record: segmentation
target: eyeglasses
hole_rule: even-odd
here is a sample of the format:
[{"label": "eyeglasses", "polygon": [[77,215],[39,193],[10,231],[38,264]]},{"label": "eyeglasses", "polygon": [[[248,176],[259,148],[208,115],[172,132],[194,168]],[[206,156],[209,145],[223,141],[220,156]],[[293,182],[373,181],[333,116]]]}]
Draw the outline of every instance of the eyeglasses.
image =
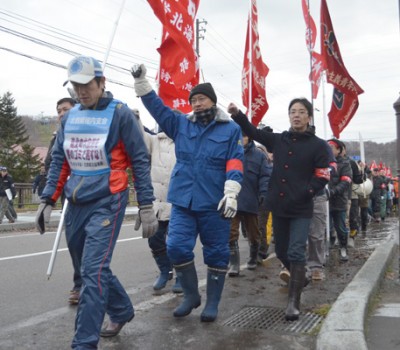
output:
[{"label": "eyeglasses", "polygon": [[290,110],[289,113],[291,116],[297,114],[299,114],[301,116],[307,115],[308,114],[307,110],[303,110],[303,109],[301,110]]},{"label": "eyeglasses", "polygon": [[204,103],[207,99],[207,97],[199,97],[197,98],[193,98],[189,100],[190,104],[192,104],[192,105],[198,102],[199,103]]}]

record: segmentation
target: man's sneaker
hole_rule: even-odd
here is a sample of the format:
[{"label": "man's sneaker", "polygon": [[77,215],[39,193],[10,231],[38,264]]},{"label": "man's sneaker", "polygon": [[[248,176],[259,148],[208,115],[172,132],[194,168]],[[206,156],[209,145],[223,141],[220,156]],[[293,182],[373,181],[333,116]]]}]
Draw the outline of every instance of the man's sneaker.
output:
[{"label": "man's sneaker", "polygon": [[313,269],[311,273],[311,279],[314,281],[320,281],[325,279],[325,275],[322,269],[316,268],[318,269]]},{"label": "man's sneaker", "polygon": [[348,238],[348,242],[347,244],[349,248],[354,248],[355,244],[354,238],[350,237]]},{"label": "man's sneaker", "polygon": [[286,283],[287,284],[289,284],[290,276],[290,272],[285,268],[284,268],[280,271],[279,275],[280,279]]},{"label": "man's sneaker", "polygon": [[347,262],[349,258],[348,259],[347,250],[345,247],[341,247],[339,251],[340,255],[340,261],[345,262]]},{"label": "man's sneaker", "polygon": [[70,293],[68,300],[68,303],[71,305],[77,305],[79,302],[80,291],[78,290],[71,290]]}]

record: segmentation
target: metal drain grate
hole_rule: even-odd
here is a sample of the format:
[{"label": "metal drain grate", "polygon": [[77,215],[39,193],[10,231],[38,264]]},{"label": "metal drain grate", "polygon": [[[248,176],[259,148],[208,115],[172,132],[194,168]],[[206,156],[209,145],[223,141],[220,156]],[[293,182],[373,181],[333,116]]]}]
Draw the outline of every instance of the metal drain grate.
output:
[{"label": "metal drain grate", "polygon": [[222,324],[225,326],[237,327],[241,328],[270,330],[278,332],[308,333],[314,329],[323,319],[323,317],[312,313],[301,313],[298,321],[285,321],[285,313],[283,309],[277,308],[246,307],[231,317]]}]

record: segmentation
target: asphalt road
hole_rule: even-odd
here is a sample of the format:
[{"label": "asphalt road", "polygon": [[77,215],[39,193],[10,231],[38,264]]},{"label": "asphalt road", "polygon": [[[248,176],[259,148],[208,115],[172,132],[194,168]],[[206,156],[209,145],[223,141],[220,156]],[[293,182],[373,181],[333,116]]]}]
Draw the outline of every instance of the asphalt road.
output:
[{"label": "asphalt road", "polygon": [[[202,306],[183,319],[174,319],[171,311],[181,302],[181,297],[173,295],[170,291],[172,281],[160,295],[153,294],[152,285],[158,273],[146,240],[141,238],[141,233],[133,230],[134,222],[125,221],[113,256],[112,269],[127,290],[135,307],[136,315],[133,321],[125,326],[120,335],[111,339],[101,339],[99,349],[103,350],[162,349],[251,349],[280,350],[292,349],[307,350],[315,348],[316,330],[307,333],[307,323],[312,319],[305,315],[292,325],[282,322],[283,314],[287,301],[287,289],[278,278],[280,263],[274,258],[264,266],[250,272],[244,268],[249,248],[246,240],[240,238],[240,245],[242,268],[239,278],[227,278],[217,321],[211,324],[202,324],[199,317],[205,303],[205,284],[206,268],[203,263],[201,245],[196,246],[196,268],[198,272]],[[52,276],[48,281],[46,273],[56,232],[49,232],[41,236],[37,233],[11,231],[0,234],[0,271],[2,279],[0,285],[0,350],[48,350],[69,349],[73,335],[76,307],[68,306],[67,300],[72,284],[72,266],[63,236]],[[389,222],[381,227],[371,227],[365,243],[360,236],[360,247],[351,251],[350,263],[342,264],[336,261],[336,250],[331,251],[332,257],[326,271],[328,277],[326,281],[313,283],[308,286],[302,296],[302,310],[307,311],[326,303],[332,303],[358,270],[365,258],[365,246],[377,244],[397,228]],[[256,312],[251,315],[243,312]]]},{"label": "asphalt road", "polygon": [[[15,232],[16,231],[0,235],[0,274],[2,278],[0,285],[1,304],[0,321],[0,330],[15,325],[41,321],[41,315],[48,315],[52,314],[60,316],[64,314],[74,313],[76,308],[67,306],[67,300],[69,292],[73,285],[72,280],[73,271],[69,253],[66,247],[65,236],[62,236],[52,275],[49,280],[46,275],[56,232],[48,232],[42,236],[37,233]],[[151,298],[152,285],[158,273],[157,269],[146,240],[141,238],[141,232],[133,230],[134,222],[127,222],[123,225],[114,254],[112,262],[112,271],[116,274],[131,296],[135,303],[143,301],[146,295]],[[198,260],[199,274],[205,275],[205,268],[201,274],[202,266],[201,251],[198,246],[196,255]]]}]

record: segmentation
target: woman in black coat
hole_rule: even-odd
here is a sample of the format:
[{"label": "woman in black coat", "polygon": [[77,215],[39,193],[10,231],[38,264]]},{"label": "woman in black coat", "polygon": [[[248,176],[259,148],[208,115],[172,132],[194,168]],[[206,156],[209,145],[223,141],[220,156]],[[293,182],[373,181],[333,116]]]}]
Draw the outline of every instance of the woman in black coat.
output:
[{"label": "woman in black coat", "polygon": [[274,153],[274,164],[269,186],[266,207],[272,212],[276,255],[290,272],[289,293],[289,298],[285,316],[287,320],[298,320],[301,293],[306,281],[305,275],[306,253],[306,247],[310,223],[313,213],[313,196],[329,182],[329,155],[324,141],[316,136],[313,128],[310,124],[313,110],[310,102],[304,98],[296,98],[289,103],[289,113],[290,129],[282,133],[272,133],[258,129],[249,122],[246,116],[232,103],[228,107],[228,111],[248,136],[266,147],[268,151]]}]

